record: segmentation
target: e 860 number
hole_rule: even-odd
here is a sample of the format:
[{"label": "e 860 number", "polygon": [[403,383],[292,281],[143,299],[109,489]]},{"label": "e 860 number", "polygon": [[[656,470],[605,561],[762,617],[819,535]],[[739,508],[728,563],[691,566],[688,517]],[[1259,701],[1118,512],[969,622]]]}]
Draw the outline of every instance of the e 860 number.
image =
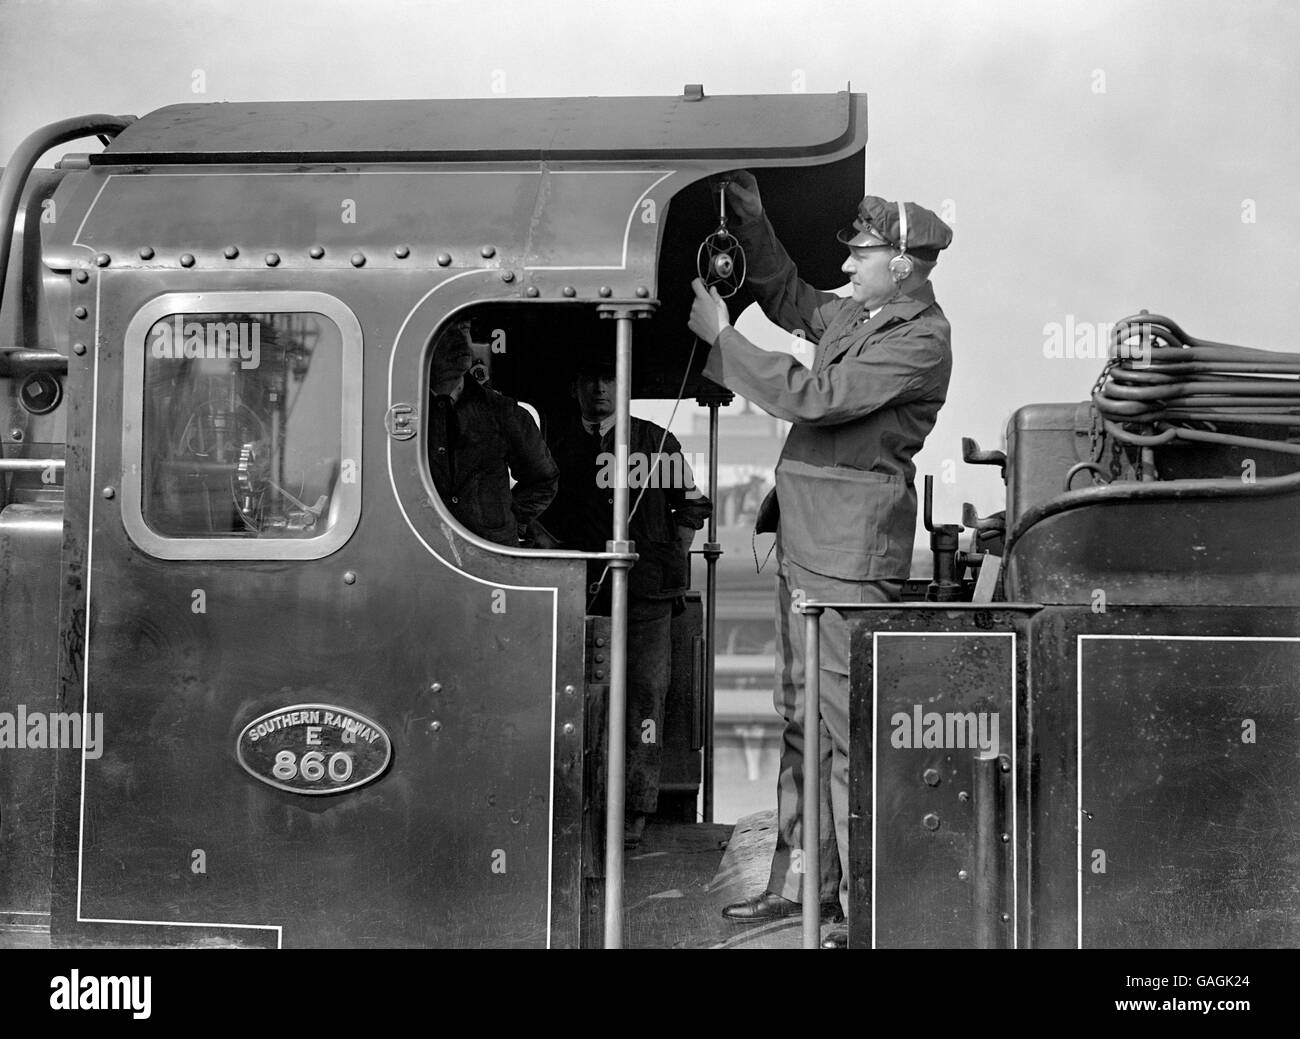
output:
[{"label": "e 860 number", "polygon": [[353,772],[353,759],[351,754],[345,751],[334,752],[327,759],[323,751],[309,750],[298,759],[292,751],[282,750],[276,753],[272,773],[278,780],[287,781],[300,777],[307,782],[319,782],[327,776],[332,783],[343,783],[349,780]]}]

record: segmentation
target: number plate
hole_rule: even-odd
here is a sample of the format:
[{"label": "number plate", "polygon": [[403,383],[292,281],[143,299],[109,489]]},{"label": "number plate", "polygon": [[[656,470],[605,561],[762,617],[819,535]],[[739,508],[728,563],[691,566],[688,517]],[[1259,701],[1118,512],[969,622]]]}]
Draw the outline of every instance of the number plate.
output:
[{"label": "number plate", "polygon": [[236,752],[239,763],[253,777],[273,787],[298,794],[315,795],[335,794],[357,788],[381,776],[391,762],[392,748],[387,732],[376,722],[357,712],[327,704],[300,704],[268,712],[248,723],[238,736]]}]

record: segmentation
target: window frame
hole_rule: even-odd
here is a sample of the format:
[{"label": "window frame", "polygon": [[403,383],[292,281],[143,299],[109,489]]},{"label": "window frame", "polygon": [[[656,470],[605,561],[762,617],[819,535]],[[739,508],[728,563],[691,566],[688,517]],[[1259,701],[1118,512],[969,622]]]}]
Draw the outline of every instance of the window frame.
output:
[{"label": "window frame", "polygon": [[[122,521],[130,541],[149,555],[166,560],[307,560],[324,558],[341,548],[357,529],[361,515],[362,454],[363,333],[359,322],[350,308],[334,296],[319,291],[275,290],[263,291],[166,293],[150,300],[138,309],[127,325],[123,343]],[[354,482],[344,482],[341,471],[333,492],[338,502],[335,524],[318,537],[306,538],[183,537],[162,535],[149,526],[143,514],[143,438],[147,333],[159,319],[170,316],[213,313],[318,313],[335,323],[341,338],[340,461],[354,460],[357,474]]]}]

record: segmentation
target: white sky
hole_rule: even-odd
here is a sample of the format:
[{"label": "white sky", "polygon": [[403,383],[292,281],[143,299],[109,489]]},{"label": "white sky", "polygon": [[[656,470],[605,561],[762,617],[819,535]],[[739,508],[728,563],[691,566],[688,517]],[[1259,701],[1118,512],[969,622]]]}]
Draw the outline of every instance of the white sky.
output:
[{"label": "white sky", "polygon": [[[92,111],[138,114],[181,101],[492,96],[504,73],[505,96],[673,95],[687,82],[703,82],[708,93],[834,92],[850,82],[869,96],[868,188],[876,194],[950,208],[956,238],[934,274],[937,295],[953,326],[954,372],[948,403],[917,466],[938,474],[945,459],[958,458],[963,433],[996,446],[1009,413],[1027,402],[1085,399],[1101,361],[1044,357],[1045,325],[1111,322],[1144,307],[1170,316],[1199,338],[1295,350],[1292,313],[1298,263],[1300,140],[1300,5],[1287,2],[910,2],[686,2],[323,0],[0,0],[0,163],[30,131],[51,121]],[[995,471],[958,466],[957,486],[938,488],[936,518],[952,522],[963,498],[988,511],[1003,505]],[[207,94],[190,91],[195,69],[205,73]]]}]

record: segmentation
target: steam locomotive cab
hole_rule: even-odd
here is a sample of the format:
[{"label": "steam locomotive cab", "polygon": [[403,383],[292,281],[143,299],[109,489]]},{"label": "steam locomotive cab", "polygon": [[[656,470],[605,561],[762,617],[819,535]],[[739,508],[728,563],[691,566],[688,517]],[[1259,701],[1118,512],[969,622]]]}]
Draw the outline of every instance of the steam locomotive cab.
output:
[{"label": "steam locomotive cab", "polygon": [[[632,396],[726,398],[703,380],[685,317],[697,248],[718,212],[705,177],[744,162],[772,168],[775,209],[816,229],[834,222],[789,185],[852,195],[862,181],[865,108],[860,97],[705,99],[698,95],[663,100],[173,106],[138,121],[92,116],[32,136],[6,172],[5,195],[17,214],[4,295],[5,444],[0,538],[6,710],[85,724],[87,739],[52,740],[43,754],[5,755],[0,905],[11,927],[50,927],[55,942],[289,945],[578,945],[589,938],[603,868],[602,741],[591,729],[611,685],[609,620],[586,617],[586,554],[493,545],[460,526],[431,483],[425,416],[432,342],[449,321],[469,320],[481,377],[532,409],[543,430],[574,406],[567,390],[578,355],[622,337],[635,344]],[[665,814],[693,817],[700,783],[703,609],[696,594],[678,628],[677,693],[669,705]],[[112,138],[103,154],[67,157],[52,173],[26,174],[48,147],[90,132]],[[812,275],[829,278],[838,261],[825,247],[802,258]],[[659,146],[642,144],[649,124],[668,127]]]}]

